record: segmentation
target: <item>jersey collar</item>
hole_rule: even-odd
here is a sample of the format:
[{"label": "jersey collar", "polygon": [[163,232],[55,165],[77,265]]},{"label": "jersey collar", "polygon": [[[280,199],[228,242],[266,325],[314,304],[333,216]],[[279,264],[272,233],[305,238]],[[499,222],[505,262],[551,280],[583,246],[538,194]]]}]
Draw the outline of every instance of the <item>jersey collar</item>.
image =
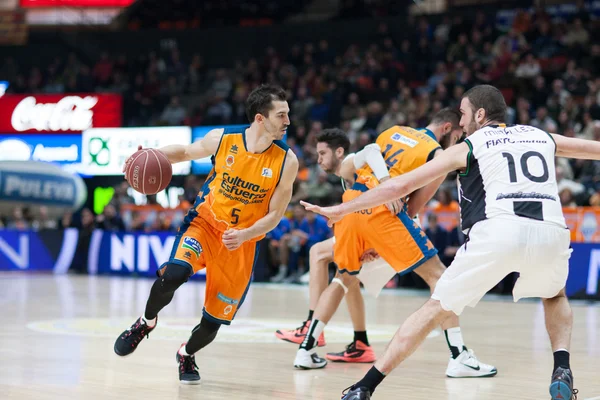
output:
[{"label": "jersey collar", "polygon": [[418,129],[423,132],[429,136],[434,140],[437,142],[438,142],[438,140],[435,135],[432,131],[426,128],[424,128]]}]

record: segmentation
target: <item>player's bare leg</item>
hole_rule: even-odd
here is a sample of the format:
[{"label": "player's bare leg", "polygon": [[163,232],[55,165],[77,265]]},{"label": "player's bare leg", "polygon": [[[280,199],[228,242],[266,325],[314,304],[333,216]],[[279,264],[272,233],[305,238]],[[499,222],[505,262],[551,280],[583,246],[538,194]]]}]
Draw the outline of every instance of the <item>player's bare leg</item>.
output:
[{"label": "player's bare leg", "polygon": [[[333,260],[333,237],[322,242],[317,243],[312,246],[309,252],[309,261],[310,265],[309,272],[309,310],[313,312],[316,308],[320,297],[327,287],[329,282],[329,273],[328,266]],[[308,320],[312,319],[310,314]]]},{"label": "player's bare leg", "polygon": [[366,331],[366,320],[364,300],[360,289],[360,285],[354,285],[348,288],[348,292],[345,297],[349,313],[352,321],[353,327],[355,331]]},{"label": "player's bare leg", "polygon": [[384,354],[360,381],[351,386],[343,398],[345,400],[358,400],[369,399],[377,387],[389,373],[414,352],[425,339],[431,331],[449,317],[451,313],[443,310],[438,300],[429,299],[422,307],[405,320],[405,321],[397,331],[385,351]]},{"label": "player's bare leg", "polygon": [[573,321],[572,311],[565,293],[564,289],[556,296],[549,299],[543,299],[546,326],[550,340],[554,357],[554,365],[550,389],[550,393],[553,400],[558,399],[570,400],[577,391],[573,389],[573,376],[570,367],[570,356],[569,352],[570,346]]},{"label": "player's bare leg", "polygon": [[[302,343],[306,334],[307,330],[320,297],[327,287],[329,279],[328,267],[329,263],[333,261],[333,237],[324,241],[315,244],[310,248],[309,255],[310,268],[309,269],[310,278],[309,283],[309,311],[307,319],[297,328],[293,330],[277,330],[275,334],[279,339],[298,344]],[[318,341],[318,347],[325,346],[325,339],[323,334]]]},{"label": "player's bare leg", "polygon": [[358,363],[373,363],[376,359],[375,352],[369,343],[366,328],[366,321],[364,300],[360,288],[359,284],[348,287],[348,291],[345,297],[349,313],[352,321],[354,332],[354,337],[352,342],[341,352],[337,352],[327,353],[326,358],[331,361],[337,362]]},{"label": "player's bare leg", "polygon": [[[454,378],[475,377],[490,377],[497,374],[497,369],[493,366],[482,363],[476,358],[474,352],[465,345],[459,324],[459,319],[457,315],[453,313],[448,313],[444,319],[440,321],[440,325],[444,332],[445,336],[451,355],[446,372],[446,376]],[[435,256],[427,261],[415,270],[415,272],[429,285],[432,295],[437,283],[446,269],[437,256]]]},{"label": "player's bare leg", "polygon": [[301,344],[297,353],[294,363],[295,368],[306,369],[323,368],[328,362],[324,359],[319,357],[316,353],[317,339],[322,333],[326,325],[339,307],[342,300],[351,287],[359,287],[359,281],[357,277],[346,274],[337,273],[335,277],[327,288],[320,297],[307,333],[304,340]]},{"label": "player's bare leg", "polygon": [[[297,328],[293,330],[276,330],[276,337],[286,341],[301,344],[307,332],[315,310],[321,296],[328,286],[329,275],[328,266],[333,260],[333,251],[334,239],[330,238],[311,247],[309,255],[310,264],[309,297],[309,313],[307,319]],[[376,359],[375,354],[369,343],[366,328],[364,301],[359,285],[349,287],[346,297],[347,306],[352,320],[354,331],[354,339],[343,351],[335,353],[328,353],[327,358],[333,361],[359,363],[372,362]],[[325,345],[324,332],[322,333],[317,343],[319,348]]]}]

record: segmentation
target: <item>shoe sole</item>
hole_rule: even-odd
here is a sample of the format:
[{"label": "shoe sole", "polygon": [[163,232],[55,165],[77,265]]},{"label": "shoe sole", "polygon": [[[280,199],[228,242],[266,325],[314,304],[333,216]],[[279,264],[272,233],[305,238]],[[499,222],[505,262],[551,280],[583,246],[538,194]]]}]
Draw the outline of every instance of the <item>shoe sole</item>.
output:
[{"label": "shoe sole", "polygon": [[572,391],[567,384],[561,381],[556,381],[551,384],[549,390],[552,400],[572,400]]},{"label": "shoe sole", "polygon": [[201,382],[200,378],[199,380],[191,381],[184,381],[180,380],[180,384],[185,385],[199,385]]},{"label": "shoe sole", "polygon": [[497,371],[495,371],[485,375],[471,376],[457,376],[445,375],[449,378],[456,379],[475,378],[486,378],[493,377],[497,375]]},{"label": "shoe sole", "polygon": [[323,369],[327,364],[326,362],[324,365],[315,367],[307,367],[300,365],[294,365],[294,368],[302,370]]},{"label": "shoe sole", "polygon": [[333,362],[342,363],[373,363],[377,360],[375,359],[370,359],[366,360],[354,359],[351,358],[347,359],[339,359],[333,358],[326,356],[326,359]]}]

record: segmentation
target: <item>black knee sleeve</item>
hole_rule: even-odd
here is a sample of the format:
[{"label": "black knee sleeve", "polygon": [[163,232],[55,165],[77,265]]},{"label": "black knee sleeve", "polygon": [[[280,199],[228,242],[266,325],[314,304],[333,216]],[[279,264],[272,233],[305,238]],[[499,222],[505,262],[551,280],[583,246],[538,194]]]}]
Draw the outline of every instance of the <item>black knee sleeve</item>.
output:
[{"label": "black knee sleeve", "polygon": [[191,274],[190,268],[175,264],[168,264],[164,267],[164,271],[160,277],[161,287],[167,292],[173,292],[179,288],[183,283],[187,282]]},{"label": "black knee sleeve", "polygon": [[205,318],[202,318],[201,322],[193,329],[192,334],[189,339],[186,346],[186,352],[189,354],[193,354],[209,344],[216,338],[219,329],[221,325],[217,323],[209,321]]},{"label": "black knee sleeve", "polygon": [[152,286],[145,310],[145,317],[151,319],[155,318],[160,310],[170,303],[176,290],[189,279],[191,272],[190,268],[175,264],[169,264],[157,273],[159,276]]}]

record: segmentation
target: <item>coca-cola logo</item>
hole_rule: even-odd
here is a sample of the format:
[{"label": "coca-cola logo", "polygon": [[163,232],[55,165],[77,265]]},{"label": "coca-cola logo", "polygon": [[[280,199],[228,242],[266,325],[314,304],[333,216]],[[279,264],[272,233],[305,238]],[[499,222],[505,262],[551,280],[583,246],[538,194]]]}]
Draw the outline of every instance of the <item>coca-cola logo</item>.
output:
[{"label": "coca-cola logo", "polygon": [[94,96],[67,96],[63,98],[56,103],[37,103],[35,97],[29,96],[19,102],[12,113],[11,120],[12,127],[17,131],[25,131],[33,129],[40,131],[83,131],[92,127],[92,123],[93,113],[92,109],[98,102],[98,97]]}]

